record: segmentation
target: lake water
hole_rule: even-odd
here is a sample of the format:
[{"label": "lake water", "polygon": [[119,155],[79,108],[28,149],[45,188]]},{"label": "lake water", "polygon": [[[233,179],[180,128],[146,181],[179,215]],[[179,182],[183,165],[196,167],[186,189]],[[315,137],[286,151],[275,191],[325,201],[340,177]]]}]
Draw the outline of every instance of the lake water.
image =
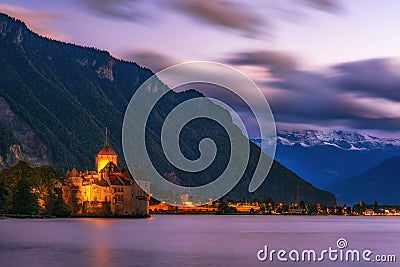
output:
[{"label": "lake water", "polygon": [[[392,217],[320,217],[298,216],[262,216],[161,215],[146,219],[26,219],[0,219],[0,266],[94,266],[98,267],[109,266],[280,266],[397,266],[400,259],[400,218]],[[356,262],[334,262],[326,259],[322,262],[281,262],[275,258],[273,262],[269,261],[258,261],[256,253],[266,245],[271,249],[286,251],[312,249],[318,251],[331,247],[337,249],[337,241],[340,237],[346,239],[348,245],[346,249],[370,250],[374,252],[370,259],[376,255],[395,255],[398,263]]]}]

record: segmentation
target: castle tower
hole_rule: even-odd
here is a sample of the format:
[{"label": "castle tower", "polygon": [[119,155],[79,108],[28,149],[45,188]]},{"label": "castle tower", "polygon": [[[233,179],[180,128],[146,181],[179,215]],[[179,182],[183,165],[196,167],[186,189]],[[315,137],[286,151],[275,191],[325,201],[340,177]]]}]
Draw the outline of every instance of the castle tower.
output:
[{"label": "castle tower", "polygon": [[112,162],[116,165],[117,165],[117,155],[113,149],[109,146],[108,135],[108,128],[106,128],[106,132],[105,143],[104,145],[97,154],[96,157],[96,169],[98,173],[111,161]]}]

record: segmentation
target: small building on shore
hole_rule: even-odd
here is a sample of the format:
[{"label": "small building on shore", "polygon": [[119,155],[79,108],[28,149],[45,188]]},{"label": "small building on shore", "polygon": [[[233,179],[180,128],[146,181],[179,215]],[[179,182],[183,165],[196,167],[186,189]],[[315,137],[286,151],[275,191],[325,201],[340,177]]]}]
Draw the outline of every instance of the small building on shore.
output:
[{"label": "small building on shore", "polygon": [[95,157],[96,165],[96,170],[87,170],[83,172],[78,172],[75,168],[67,172],[62,187],[62,196],[64,200],[69,206],[74,214],[78,215],[97,216],[149,216],[149,201],[150,197],[146,192],[142,190],[143,186],[148,191],[150,187],[150,182],[145,180],[135,180],[128,171],[122,171],[118,169],[118,156],[109,145],[107,138],[105,144],[100,150]]}]

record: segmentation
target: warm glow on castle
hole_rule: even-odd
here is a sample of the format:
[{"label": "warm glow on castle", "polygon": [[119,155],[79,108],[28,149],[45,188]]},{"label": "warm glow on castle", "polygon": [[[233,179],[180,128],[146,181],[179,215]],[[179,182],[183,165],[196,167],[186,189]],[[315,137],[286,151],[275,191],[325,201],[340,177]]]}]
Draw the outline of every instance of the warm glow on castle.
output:
[{"label": "warm glow on castle", "polygon": [[[150,191],[150,182],[146,180],[135,180],[127,170],[123,171],[118,169],[118,156],[109,145],[108,138],[108,130],[106,130],[106,139],[105,144],[97,154],[95,158],[96,170],[92,171],[88,170],[79,173],[75,168],[67,172],[63,185],[62,190],[63,199],[70,207],[74,214],[102,216],[147,216],[149,213],[149,202],[150,196],[141,188],[143,187]],[[140,183],[141,187],[137,184]]]},{"label": "warm glow on castle", "polygon": [[118,161],[117,160],[118,156],[117,155],[108,144],[108,130],[106,127],[106,140],[105,144],[101,150],[100,150],[96,156],[96,167],[98,174],[109,162],[113,162],[116,165],[118,165]]}]

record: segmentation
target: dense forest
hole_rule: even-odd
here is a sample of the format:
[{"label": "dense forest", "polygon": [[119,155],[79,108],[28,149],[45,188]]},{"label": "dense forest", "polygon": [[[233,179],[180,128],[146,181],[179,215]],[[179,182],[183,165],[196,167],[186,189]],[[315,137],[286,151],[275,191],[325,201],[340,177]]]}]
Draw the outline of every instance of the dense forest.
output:
[{"label": "dense forest", "polygon": [[[153,74],[149,69],[143,68],[135,63],[123,61],[113,57],[107,52],[60,42],[41,37],[29,30],[24,23],[0,13],[0,63],[2,67],[0,74],[0,97],[6,101],[13,113],[28,126],[32,128],[32,132],[14,141],[16,131],[13,124],[0,116],[0,134],[7,136],[0,144],[0,148],[6,150],[10,143],[21,143],[22,150],[30,145],[32,151],[32,134],[38,137],[34,140],[41,140],[40,150],[47,153],[49,164],[65,171],[74,167],[80,170],[94,169],[94,156],[104,143],[104,128],[109,127],[110,144],[119,155],[119,167],[124,167],[121,139],[122,123],[125,110],[131,97],[140,85]],[[229,139],[222,126],[209,120],[197,119],[187,124],[181,133],[180,144],[182,152],[187,158],[196,159],[199,154],[198,143],[204,138],[212,138],[218,149],[217,157],[210,167],[197,174],[187,173],[175,168],[166,159],[160,143],[160,130],[166,116],[171,108],[189,99],[203,96],[199,92],[192,90],[179,93],[169,92],[155,108],[150,118],[146,130],[146,143],[150,147],[151,157],[159,172],[167,177],[172,177],[177,184],[197,186],[207,183],[225,169],[230,151]],[[288,203],[303,200],[308,203],[322,203],[333,205],[337,202],[331,193],[317,189],[275,161],[267,178],[257,191],[253,193],[248,192],[248,187],[261,151],[256,145],[250,143],[251,154],[246,171],[240,182],[229,194],[230,199],[251,199],[262,196],[269,196]],[[227,111],[215,105],[214,110],[226,117],[230,115]]]},{"label": "dense forest", "polygon": [[62,196],[62,185],[61,181],[64,175],[63,172],[52,167],[40,167],[32,168],[25,162],[22,161],[10,168],[0,172],[0,214],[37,214],[53,216],[69,216],[68,208],[64,203]]}]

